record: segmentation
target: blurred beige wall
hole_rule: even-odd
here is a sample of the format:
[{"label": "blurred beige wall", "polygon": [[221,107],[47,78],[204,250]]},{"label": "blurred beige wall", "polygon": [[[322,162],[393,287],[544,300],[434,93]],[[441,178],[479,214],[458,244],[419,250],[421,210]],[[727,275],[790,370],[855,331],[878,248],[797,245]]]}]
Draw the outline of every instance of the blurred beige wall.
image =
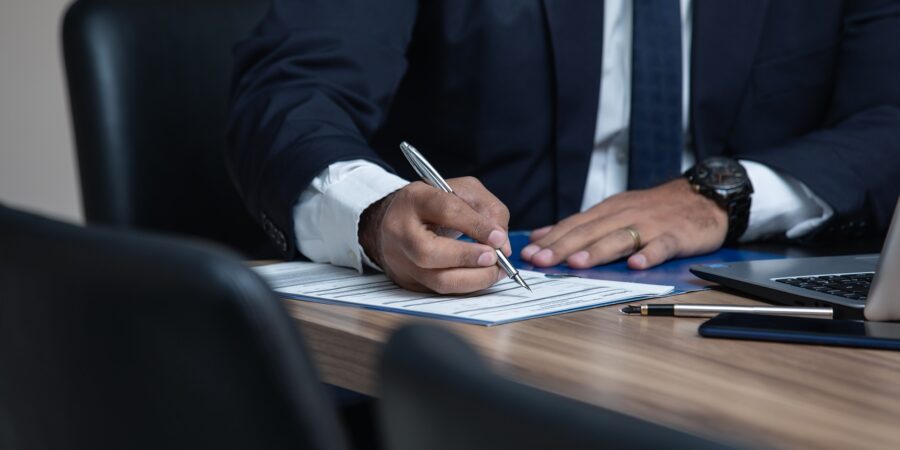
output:
[{"label": "blurred beige wall", "polygon": [[61,219],[80,222],[82,218],[79,190],[60,52],[59,29],[63,12],[71,0],[0,0],[0,203],[33,211]]}]

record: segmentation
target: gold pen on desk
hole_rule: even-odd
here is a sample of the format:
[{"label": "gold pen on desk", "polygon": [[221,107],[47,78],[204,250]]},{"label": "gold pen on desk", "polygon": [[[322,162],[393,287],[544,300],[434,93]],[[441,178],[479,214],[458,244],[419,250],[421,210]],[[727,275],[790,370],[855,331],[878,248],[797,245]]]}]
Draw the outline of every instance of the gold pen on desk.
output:
[{"label": "gold pen on desk", "polygon": [[[426,159],[411,145],[405,141],[400,144],[400,149],[415,171],[426,183],[447,193],[454,193],[451,187]],[[506,275],[522,287],[526,288],[529,292],[533,292],[531,288],[520,275],[517,270],[506,257],[500,249],[494,249],[497,256],[497,264],[508,274]]]},{"label": "gold pen on desk", "polygon": [[692,317],[713,317],[724,312],[810,317],[833,318],[833,309],[829,307],[803,307],[781,306],[758,306],[724,305],[684,304],[643,304],[639,305],[629,305],[622,308],[621,312],[628,315],[657,316]]}]

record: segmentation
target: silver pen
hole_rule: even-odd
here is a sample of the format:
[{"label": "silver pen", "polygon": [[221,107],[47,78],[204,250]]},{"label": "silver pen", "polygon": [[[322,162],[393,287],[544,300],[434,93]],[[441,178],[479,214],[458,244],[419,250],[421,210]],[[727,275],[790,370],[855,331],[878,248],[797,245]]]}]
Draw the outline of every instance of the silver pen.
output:
[{"label": "silver pen", "polygon": [[728,305],[680,304],[642,304],[622,307],[621,312],[627,314],[639,314],[643,316],[705,317],[712,317],[725,312],[812,317],[827,318],[833,318],[833,309],[829,307],[804,307],[782,306],[750,306]]},{"label": "silver pen", "polygon": [[[447,193],[455,193],[449,185],[425,158],[411,145],[405,141],[400,144],[402,152],[415,171],[426,183]],[[500,249],[494,249],[497,256],[497,264],[505,271],[507,275],[519,285],[527,289],[531,292],[532,290],[520,275],[516,268],[513,266]]]}]

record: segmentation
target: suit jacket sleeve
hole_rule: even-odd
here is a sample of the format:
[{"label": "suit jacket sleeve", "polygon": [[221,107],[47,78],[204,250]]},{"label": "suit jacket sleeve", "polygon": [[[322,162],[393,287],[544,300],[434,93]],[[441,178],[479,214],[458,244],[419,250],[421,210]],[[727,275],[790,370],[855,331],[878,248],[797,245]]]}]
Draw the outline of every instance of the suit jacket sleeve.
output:
[{"label": "suit jacket sleeve", "polygon": [[823,128],[773,149],[742,154],[737,157],[757,161],[777,170],[793,175],[833,208],[836,216],[824,230],[826,234],[847,236],[886,231],[900,191],[900,2],[879,0],[855,0],[845,3],[844,27],[830,108]]},{"label": "suit jacket sleeve", "polygon": [[296,240],[291,212],[301,193],[314,177],[333,162],[357,159],[369,160],[391,170],[368,145],[368,140],[382,123],[391,99],[406,69],[405,53],[415,20],[417,3],[413,0],[393,0],[389,2],[366,0],[274,0],[268,14],[250,37],[236,46],[234,52],[236,62],[228,128],[226,158],[232,176],[248,207],[286,257],[294,257]]}]

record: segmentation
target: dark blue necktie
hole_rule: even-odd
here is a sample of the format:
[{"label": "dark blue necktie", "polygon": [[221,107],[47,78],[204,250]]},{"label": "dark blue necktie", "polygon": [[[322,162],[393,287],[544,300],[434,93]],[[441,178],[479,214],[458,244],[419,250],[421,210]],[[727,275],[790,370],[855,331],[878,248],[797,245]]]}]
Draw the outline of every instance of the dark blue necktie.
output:
[{"label": "dark blue necktie", "polygon": [[683,148],[682,119],[682,60],[680,0],[633,0],[633,35],[629,164],[628,189],[641,189],[655,186],[679,175]]}]

